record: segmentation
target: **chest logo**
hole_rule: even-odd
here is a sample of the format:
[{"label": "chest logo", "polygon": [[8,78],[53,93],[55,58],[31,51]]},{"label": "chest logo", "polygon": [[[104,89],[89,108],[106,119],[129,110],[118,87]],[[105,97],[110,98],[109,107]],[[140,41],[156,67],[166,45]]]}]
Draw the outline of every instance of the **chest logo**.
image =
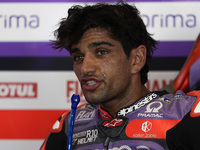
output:
[{"label": "chest logo", "polygon": [[123,119],[117,118],[114,119],[110,121],[104,121],[102,125],[106,127],[114,127],[119,126],[123,123]]},{"label": "chest logo", "polygon": [[149,121],[145,121],[147,122],[142,123],[142,129],[141,127],[142,131],[146,132],[150,131],[152,127],[152,123]]},{"label": "chest logo", "polygon": [[146,108],[146,112],[145,110],[146,113],[151,113],[152,112],[157,113],[163,106],[164,105],[160,102],[153,102],[149,104],[148,104]]}]

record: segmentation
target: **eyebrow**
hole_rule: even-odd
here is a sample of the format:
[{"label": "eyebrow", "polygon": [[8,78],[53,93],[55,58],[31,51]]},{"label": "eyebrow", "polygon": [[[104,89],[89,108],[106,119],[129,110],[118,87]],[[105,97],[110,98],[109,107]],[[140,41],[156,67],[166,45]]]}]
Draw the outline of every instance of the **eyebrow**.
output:
[{"label": "eyebrow", "polygon": [[74,54],[72,53],[80,52],[80,49],[79,48],[75,48],[70,51],[70,55]]},{"label": "eyebrow", "polygon": [[[93,48],[104,45],[106,46],[110,46],[110,47],[114,46],[114,45],[108,42],[102,41],[98,41],[96,42],[92,42],[92,43],[88,45],[88,48],[92,49]],[[82,51],[78,48],[75,48],[71,50],[70,55],[74,53]]]},{"label": "eyebrow", "polygon": [[94,42],[90,44],[89,44],[88,48],[93,48],[103,45],[108,46],[112,46],[114,45],[108,42],[102,41],[96,41],[98,42]]}]

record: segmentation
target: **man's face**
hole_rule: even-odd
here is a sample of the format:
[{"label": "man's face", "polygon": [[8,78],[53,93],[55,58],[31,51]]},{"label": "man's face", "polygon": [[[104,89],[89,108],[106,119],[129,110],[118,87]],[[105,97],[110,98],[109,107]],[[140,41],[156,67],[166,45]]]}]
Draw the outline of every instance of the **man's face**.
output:
[{"label": "man's face", "polygon": [[122,98],[126,95],[129,90],[130,93],[131,71],[131,65],[130,61],[125,54],[123,50],[122,46],[119,41],[117,41],[111,38],[106,30],[98,29],[99,28],[94,28],[86,31],[82,37],[78,44],[73,45],[71,55],[73,59],[74,63],[74,70],[77,77],[80,82],[82,90],[85,96],[86,100],[90,103],[96,104],[111,101],[117,99]]}]

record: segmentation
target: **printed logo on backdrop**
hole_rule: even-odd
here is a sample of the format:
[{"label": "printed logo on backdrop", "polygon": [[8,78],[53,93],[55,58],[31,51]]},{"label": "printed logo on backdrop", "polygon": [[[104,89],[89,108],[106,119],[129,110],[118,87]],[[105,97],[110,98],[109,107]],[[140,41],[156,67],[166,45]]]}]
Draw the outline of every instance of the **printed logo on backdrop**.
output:
[{"label": "printed logo on backdrop", "polygon": [[144,118],[163,118],[163,113],[159,113],[159,111],[163,106],[164,105],[160,102],[154,101],[156,102],[149,103],[146,107],[146,111],[143,113],[139,113],[138,112],[137,117]]},{"label": "printed logo on backdrop", "polygon": [[18,15],[16,14],[13,14],[9,15],[0,15],[0,25],[1,25],[0,27],[6,29],[18,29],[18,28],[22,29],[31,28],[29,29],[34,29],[39,27],[40,20],[39,15],[34,14],[30,15],[22,14]]},{"label": "printed logo on backdrop", "polygon": [[168,83],[166,79],[156,80],[158,79],[149,79],[145,85],[150,91],[156,91],[166,86],[172,82],[173,81],[171,78],[171,81],[170,79]]},{"label": "printed logo on backdrop", "polygon": [[[182,28],[184,27],[189,28],[193,28],[197,27],[197,22],[198,14],[189,13],[185,14],[182,14],[182,12],[177,12],[165,14],[163,13],[159,13],[159,10],[158,13],[150,14],[142,14],[141,16],[147,28]],[[29,15],[21,13],[22,14],[8,14],[0,15],[0,28],[8,29],[15,28],[13,29],[20,28],[25,28],[23,29],[29,28],[31,29],[38,28],[40,25],[41,20],[40,17],[41,14],[31,14]]]},{"label": "printed logo on backdrop", "polygon": [[196,18],[195,14],[184,14],[186,15],[180,14],[175,14],[169,13],[171,14],[154,14],[150,15],[146,14],[142,14],[142,18],[146,26],[146,27],[157,28],[181,28],[185,27],[190,28],[195,28],[197,24],[197,16]]},{"label": "printed logo on backdrop", "polygon": [[82,91],[78,80],[68,80],[66,84],[66,91],[67,103],[71,103],[71,96],[74,94],[78,94],[80,97],[80,104],[83,103],[87,102],[86,101],[84,95]]},{"label": "printed logo on backdrop", "polygon": [[37,92],[38,86],[37,88],[37,83],[33,83],[19,82],[15,82],[17,83],[13,82],[11,83],[7,82],[3,83],[4,82],[0,82],[0,98],[37,98]]}]

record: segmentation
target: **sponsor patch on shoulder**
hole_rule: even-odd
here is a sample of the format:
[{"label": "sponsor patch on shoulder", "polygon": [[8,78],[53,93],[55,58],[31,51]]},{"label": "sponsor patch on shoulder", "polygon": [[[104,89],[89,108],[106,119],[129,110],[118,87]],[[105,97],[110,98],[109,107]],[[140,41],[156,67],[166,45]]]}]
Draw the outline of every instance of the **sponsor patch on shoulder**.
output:
[{"label": "sponsor patch on shoulder", "polygon": [[85,103],[87,104],[84,104],[78,107],[78,108],[83,109],[93,110],[97,108],[97,106],[96,105]]},{"label": "sponsor patch on shoulder", "polygon": [[195,103],[191,111],[190,116],[193,117],[199,117],[200,115],[200,98],[198,98]]},{"label": "sponsor patch on shoulder", "polygon": [[190,113],[190,116],[193,117],[199,117],[200,115],[200,91],[193,91],[188,93],[187,94],[187,95],[194,96],[198,97],[197,98],[194,104]]},{"label": "sponsor patch on shoulder", "polygon": [[51,131],[53,133],[58,133],[62,130],[64,119],[65,121],[65,118],[70,111],[66,112],[54,123],[54,124]]},{"label": "sponsor patch on shoulder", "polygon": [[164,101],[166,103],[170,103],[174,100],[172,99],[170,99],[166,97],[160,97],[156,100]]}]

